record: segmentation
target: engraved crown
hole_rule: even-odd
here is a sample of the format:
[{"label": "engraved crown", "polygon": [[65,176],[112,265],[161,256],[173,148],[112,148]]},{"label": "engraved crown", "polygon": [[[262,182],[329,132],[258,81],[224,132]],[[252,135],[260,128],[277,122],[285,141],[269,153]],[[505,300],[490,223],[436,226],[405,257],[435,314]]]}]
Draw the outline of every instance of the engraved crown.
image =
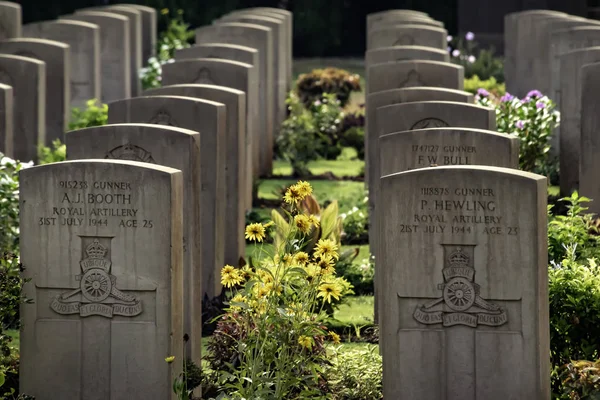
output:
[{"label": "engraved crown", "polygon": [[86,251],[86,253],[90,259],[104,259],[107,252],[107,250],[96,238],[91,244],[87,246]]},{"label": "engraved crown", "polygon": [[469,265],[469,257],[463,252],[461,248],[456,249],[458,250],[453,251],[450,255],[448,259],[449,265],[451,267],[468,267]]},{"label": "engraved crown", "polygon": [[122,150],[120,156],[121,159],[130,160],[135,160],[139,157],[137,157],[137,153],[135,147],[130,143],[126,143],[122,148]]}]

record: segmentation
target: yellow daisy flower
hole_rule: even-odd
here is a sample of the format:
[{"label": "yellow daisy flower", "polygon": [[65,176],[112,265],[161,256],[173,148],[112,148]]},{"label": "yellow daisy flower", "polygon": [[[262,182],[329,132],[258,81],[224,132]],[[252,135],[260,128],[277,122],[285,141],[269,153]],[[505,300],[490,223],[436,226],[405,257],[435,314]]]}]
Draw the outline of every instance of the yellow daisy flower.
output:
[{"label": "yellow daisy flower", "polygon": [[340,344],[341,340],[340,336],[336,333],[332,331],[330,331],[329,334],[331,337],[334,344]]},{"label": "yellow daisy flower", "polygon": [[294,258],[291,254],[288,253],[284,254],[284,255],[282,260],[285,266],[289,266],[292,262]]},{"label": "yellow daisy flower", "polygon": [[311,223],[309,218],[305,215],[299,214],[301,215],[296,215],[294,218],[294,222],[299,231],[305,234],[309,233],[311,229]]},{"label": "yellow daisy flower", "polygon": [[337,284],[333,283],[322,283],[319,287],[317,297],[323,297],[323,302],[328,301],[326,302],[331,303],[332,298],[338,300],[340,299],[341,293],[341,288]]},{"label": "yellow daisy flower", "polygon": [[302,196],[298,188],[294,185],[291,185],[287,190],[284,196],[284,201],[289,204],[295,204],[302,200],[305,196]]},{"label": "yellow daisy flower", "polygon": [[305,252],[301,251],[297,253],[296,253],[294,257],[294,261],[298,264],[302,266],[306,265],[307,264],[309,260],[309,255]]},{"label": "yellow daisy flower", "polygon": [[314,227],[319,227],[320,223],[320,219],[316,216],[314,215],[310,215],[308,218],[312,225],[316,226]]},{"label": "yellow daisy flower", "polygon": [[307,349],[310,350],[312,349],[313,341],[314,340],[310,337],[302,335],[298,338],[298,342],[302,347]]},{"label": "yellow daisy flower", "polygon": [[175,356],[169,356],[165,358],[165,361],[170,364],[175,360]]},{"label": "yellow daisy flower", "polygon": [[333,239],[320,239],[317,244],[314,252],[314,256],[322,258],[328,256],[329,256],[337,260],[339,257],[338,252],[337,254],[338,247]]},{"label": "yellow daisy flower", "polygon": [[235,269],[232,265],[226,265],[221,272],[221,284],[228,288],[233,287],[240,284],[244,282],[244,279],[239,270]]},{"label": "yellow daisy flower", "polygon": [[316,264],[319,268],[320,269],[322,274],[324,274],[329,273],[329,274],[334,272],[334,261],[332,257],[330,256],[325,256],[321,258],[320,258],[318,262]]},{"label": "yellow daisy flower", "polygon": [[301,195],[304,197],[311,195],[313,193],[313,189],[309,182],[303,181],[298,181],[296,185],[295,185]]},{"label": "yellow daisy flower", "polygon": [[251,279],[253,272],[251,268],[248,265],[244,265],[240,271],[241,276],[243,277],[245,281],[247,281]]},{"label": "yellow daisy flower", "polygon": [[166,15],[170,13],[169,12],[168,8],[163,8],[162,10],[161,8],[161,13],[162,15]]},{"label": "yellow daisy flower", "polygon": [[245,238],[254,241],[262,242],[266,236],[266,232],[265,228],[262,224],[258,223],[252,223],[247,226],[245,230]]}]

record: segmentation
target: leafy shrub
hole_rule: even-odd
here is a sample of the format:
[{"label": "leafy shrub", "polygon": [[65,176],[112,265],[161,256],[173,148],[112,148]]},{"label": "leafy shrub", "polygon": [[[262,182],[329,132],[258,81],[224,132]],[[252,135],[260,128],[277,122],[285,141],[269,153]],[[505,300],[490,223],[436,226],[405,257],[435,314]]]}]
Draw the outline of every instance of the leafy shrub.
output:
[{"label": "leafy shrub", "polygon": [[340,144],[343,147],[352,147],[356,149],[359,159],[364,160],[365,147],[364,144],[364,139],[365,111],[363,106],[360,110],[354,113],[346,113],[342,120],[340,130],[341,131]]},{"label": "leafy shrub", "polygon": [[[335,341],[338,337],[327,332],[323,326],[325,315],[322,310],[325,305],[351,292],[349,285],[345,280],[336,276],[334,265],[339,256],[335,240],[326,238],[335,237],[339,221],[333,207],[317,216],[309,211],[317,201],[304,202],[312,192],[312,188],[307,182],[299,182],[289,188],[284,197],[287,207],[283,212],[286,218],[274,210],[272,223],[248,225],[245,236],[261,244],[271,226],[275,233],[275,244],[261,249],[264,255],[260,260],[254,258],[244,268],[224,267],[221,273],[221,281],[225,287],[231,289],[229,307],[220,320],[218,327],[210,341],[208,359],[210,368],[221,374],[221,393],[231,399],[304,399],[322,395],[322,369],[328,362],[324,344],[328,337]],[[320,235],[313,234],[320,229]],[[322,238],[314,243],[316,237]]]},{"label": "leafy shrub", "polygon": [[91,99],[86,102],[86,109],[82,110],[76,107],[72,109],[71,121],[69,124],[69,130],[75,130],[90,127],[106,125],[108,120],[108,105],[101,103],[95,99]]},{"label": "leafy shrub", "polygon": [[448,35],[448,49],[451,55],[451,61],[456,64],[463,66],[465,71],[465,78],[471,78],[477,75],[485,81],[492,78],[496,81],[500,83],[504,82],[503,63],[502,59],[494,56],[494,49],[486,50],[479,50],[475,40],[475,36],[472,32],[468,32],[464,38],[460,37],[454,38]]},{"label": "leafy shrub", "polygon": [[346,70],[335,68],[326,68],[324,69],[316,69],[309,73],[300,75],[296,84],[296,91],[302,102],[309,107],[317,101],[322,100],[324,94],[334,94],[340,102],[342,108],[348,103],[352,91],[361,91],[360,79],[359,75],[350,73]]},{"label": "leafy shrub", "polygon": [[147,62],[147,66],[140,70],[139,75],[144,89],[160,87],[162,78],[162,65],[174,62],[174,56],[175,50],[190,47],[190,43],[194,41],[194,31],[190,29],[190,25],[183,20],[183,10],[179,8],[175,17],[171,19],[169,10],[165,8],[161,10],[161,14],[165,20],[166,30],[160,33],[157,45],[157,57],[151,57]]},{"label": "leafy shrub", "polygon": [[328,380],[333,400],[376,400],[383,399],[382,386],[382,377],[383,371],[382,362],[382,358],[376,351],[378,347],[374,346],[369,349],[361,350],[354,350],[345,352],[337,351],[333,358],[333,364],[327,371]]},{"label": "leafy shrub", "polygon": [[600,255],[600,237],[592,215],[586,213],[587,208],[584,204],[592,200],[585,197],[581,196],[575,190],[570,197],[560,199],[566,206],[567,211],[566,215],[554,215],[550,212],[554,209],[553,205],[548,207],[549,220],[548,227],[548,249],[550,262],[558,263],[562,260],[567,257],[567,252],[570,248],[576,261],[599,257]]},{"label": "leafy shrub", "polygon": [[554,110],[556,104],[537,90],[530,91],[522,101],[506,92],[497,105],[488,91],[479,89],[477,99],[477,104],[496,108],[497,131],[511,133],[520,139],[519,162],[520,169],[527,171],[539,173],[547,168],[548,163],[554,162],[549,158],[551,132],[559,124],[559,113]]},{"label": "leafy shrub", "polygon": [[343,222],[343,227],[344,233],[342,237],[343,244],[360,244],[368,242],[368,226],[369,222],[368,209],[368,197],[364,196],[361,200],[357,201],[358,205],[353,207],[351,210],[341,215]]},{"label": "leafy shrub", "polygon": [[586,361],[575,361],[568,364],[562,369],[561,377],[564,390],[563,394],[569,399],[576,400],[600,400],[600,359],[594,362]]},{"label": "leafy shrub", "polygon": [[[372,295],[374,292],[374,260],[370,256],[367,260],[359,264],[355,262],[345,261],[347,262],[338,262],[336,265],[336,270],[340,276],[341,276],[352,285],[354,294],[358,296],[363,295]],[[352,252],[358,256],[359,249],[351,249],[346,252]]]},{"label": "leafy shrub", "polygon": [[303,105],[296,94],[292,92],[286,101],[290,114],[287,119],[283,122],[280,134],[277,139],[277,154],[291,163],[294,175],[301,177],[310,175],[308,168],[308,162],[321,158],[334,159],[340,154],[342,149],[339,143],[339,130],[343,115],[339,102],[334,95],[324,94],[322,99],[315,101],[307,110]]},{"label": "leafy shrub", "polygon": [[486,80],[481,80],[478,75],[474,75],[469,78],[466,78],[464,82],[464,90],[474,94],[477,94],[480,89],[483,89],[495,96],[495,97],[499,97],[505,94],[506,91],[504,83],[498,83],[494,77],[492,77]]},{"label": "leafy shrub", "polygon": [[66,145],[61,142],[60,139],[55,139],[52,143],[52,148],[44,146],[40,146],[38,150],[38,154],[39,164],[45,164],[63,161],[66,160]]},{"label": "leafy shrub", "polygon": [[18,174],[20,170],[32,166],[33,162],[27,163],[21,163],[7,157],[0,153],[0,256],[5,253],[18,253],[19,221],[19,193]]}]

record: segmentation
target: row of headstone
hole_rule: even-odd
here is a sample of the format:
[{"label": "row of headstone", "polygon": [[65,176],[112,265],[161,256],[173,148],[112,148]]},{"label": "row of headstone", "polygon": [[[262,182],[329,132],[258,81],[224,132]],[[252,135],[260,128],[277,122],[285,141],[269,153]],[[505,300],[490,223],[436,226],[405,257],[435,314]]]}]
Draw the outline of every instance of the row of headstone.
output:
[{"label": "row of headstone", "polygon": [[[66,133],[67,162],[32,168],[21,175],[22,182],[27,182],[21,190],[23,250],[33,254],[23,258],[35,288],[28,293],[38,306],[22,309],[25,325],[21,343],[23,348],[21,388],[27,394],[55,393],[60,398],[168,398],[174,377],[181,371],[183,356],[201,365],[202,304],[218,296],[222,289],[219,272],[224,264],[237,265],[245,253],[244,228],[246,211],[251,207],[253,178],[263,173],[265,153],[272,152],[273,143],[261,126],[276,126],[277,119],[261,118],[274,113],[275,101],[283,105],[291,77],[291,13],[275,9],[254,9],[235,12],[242,20],[266,18],[265,26],[241,23],[215,23],[216,34],[207,41],[197,40],[198,46],[178,52],[175,62],[163,66],[162,87],[134,95],[122,95],[108,104],[108,124]],[[59,358],[64,368],[64,379],[49,378],[47,364]],[[128,47],[129,25],[123,23],[118,46]],[[128,48],[117,64],[133,62],[139,53]],[[131,18],[130,10],[119,10],[115,20]],[[163,359],[168,355],[176,356],[176,363],[168,366]],[[61,251],[37,254],[39,247]],[[234,43],[239,34],[242,42],[251,36],[253,42]],[[103,11],[86,11],[86,16],[107,13]],[[273,32],[277,32],[278,47],[273,46]],[[11,95],[8,86],[0,103]],[[65,379],[78,370],[77,379]],[[190,338],[185,346],[182,342],[184,335]]]},{"label": "row of headstone", "polygon": [[600,60],[599,53],[593,46],[600,46],[600,22],[556,11],[546,10],[530,10],[508,14],[505,18],[504,24],[505,62],[504,67],[507,89],[511,94],[523,97],[531,90],[537,89],[554,101],[561,113],[561,122],[559,127],[554,130],[551,143],[551,154],[560,158],[560,182],[561,194],[566,195],[578,188],[579,176],[579,159],[581,112],[580,69],[583,64]]},{"label": "row of headstone", "polygon": [[156,11],[149,7],[134,5],[115,5],[78,10],[75,14],[63,16],[56,20],[32,23],[22,26],[20,4],[0,1],[0,23],[3,29],[0,33],[0,82],[12,88],[11,115],[4,108],[3,118],[12,120],[12,131],[4,130],[0,139],[0,150],[8,156],[25,161],[36,160],[38,145],[50,145],[56,139],[64,140],[64,135],[68,127],[72,107],[85,107],[87,100],[96,99],[106,102],[141,95],[141,82],[138,75],[145,59],[155,53],[156,39]]},{"label": "row of headstone", "polygon": [[[496,131],[495,110],[473,104],[474,95],[463,91],[464,69],[448,62],[447,54],[441,54],[441,42],[430,42],[432,26],[432,19],[403,9],[369,15],[367,20],[369,43],[367,54],[366,147],[370,213],[369,238],[371,252],[375,257],[375,312],[380,328],[380,344],[384,367],[384,397],[398,399],[463,399],[550,398],[548,351],[548,297],[545,291],[546,251],[546,181],[544,177],[518,171],[519,139]],[[526,206],[516,212],[521,200],[520,193],[524,193]],[[429,27],[414,27],[418,22]],[[380,43],[390,47],[375,48]]]}]

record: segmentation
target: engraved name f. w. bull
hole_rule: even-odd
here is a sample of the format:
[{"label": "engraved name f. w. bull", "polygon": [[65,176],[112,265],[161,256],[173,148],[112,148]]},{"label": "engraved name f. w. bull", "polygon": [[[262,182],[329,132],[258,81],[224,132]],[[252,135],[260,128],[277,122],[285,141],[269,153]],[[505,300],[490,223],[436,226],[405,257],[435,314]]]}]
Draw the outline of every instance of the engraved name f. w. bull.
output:
[{"label": "engraved name f. w. bull", "polygon": [[479,325],[500,326],[508,321],[506,311],[500,307],[481,298],[479,291],[479,285],[474,282],[475,270],[468,255],[459,247],[446,258],[442,272],[444,283],[438,284],[438,289],[443,291],[442,297],[433,300],[416,308],[413,317],[419,322],[427,325],[440,324],[444,326],[465,325],[475,328]]},{"label": "engraved name f. w. bull", "polygon": [[[95,315],[111,318],[115,315],[131,317],[142,314],[142,304],[140,300],[131,295],[122,292],[116,286],[116,277],[110,274],[112,263],[106,256],[109,249],[100,242],[99,238],[93,238],[93,240],[85,249],[86,256],[79,262],[83,274],[75,276],[80,283],[80,287],[56,296],[50,304],[51,309],[60,314],[79,314],[83,317]],[[110,243],[111,238],[103,238]]]}]

